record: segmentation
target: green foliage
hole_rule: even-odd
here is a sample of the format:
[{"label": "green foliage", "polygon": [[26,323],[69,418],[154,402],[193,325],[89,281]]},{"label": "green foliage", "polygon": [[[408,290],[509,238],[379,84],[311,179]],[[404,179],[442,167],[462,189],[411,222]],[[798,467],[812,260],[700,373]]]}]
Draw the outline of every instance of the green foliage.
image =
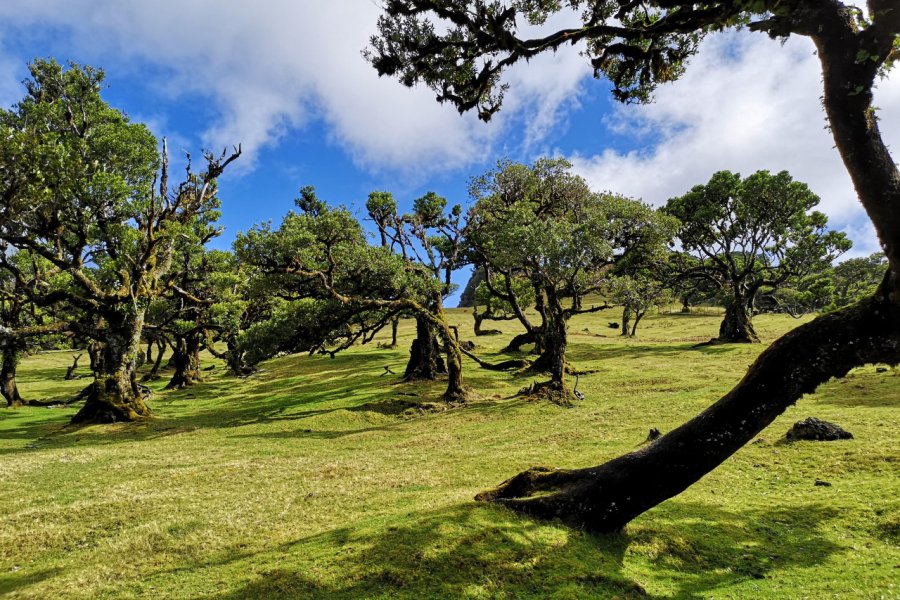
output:
[{"label": "green foliage", "polygon": [[[344,208],[332,208],[320,201],[312,202],[313,188],[304,188],[304,213],[288,213],[277,230],[265,223],[237,236],[234,250],[239,261],[254,268],[258,295],[280,298],[287,303],[277,304],[270,318],[249,328],[240,338],[239,345],[248,351],[248,358],[253,363],[282,351],[317,350],[333,352],[344,349],[357,341],[366,341],[389,321],[390,316],[415,304],[424,303],[430,295],[439,292],[440,285],[429,272],[416,268],[386,246],[371,246],[360,223]],[[389,219],[393,200],[388,194],[373,194],[370,198],[371,208],[385,219]]]},{"label": "green foliage", "polygon": [[672,294],[665,284],[647,271],[642,271],[628,276],[614,276],[609,278],[604,289],[604,295],[609,298],[611,302],[622,306],[636,315],[642,316],[653,307],[672,301]]},{"label": "green foliage", "polygon": [[472,181],[471,192],[476,201],[467,233],[468,244],[473,248],[476,259],[500,274],[528,279],[553,296],[569,295],[578,298],[597,290],[612,265],[640,264],[657,260],[665,255],[667,243],[675,229],[675,219],[660,214],[641,202],[613,194],[592,192],[582,178],[570,172],[571,165],[564,159],[544,159],[537,160],[533,166],[501,161],[498,168]]},{"label": "green foliage", "polygon": [[683,265],[684,277],[699,278],[714,282],[732,298],[752,303],[754,296],[762,287],[775,288],[825,268],[838,256],[850,248],[852,242],[842,233],[827,229],[827,219],[824,214],[812,210],[820,200],[805,184],[793,180],[786,170],[773,175],[766,171],[759,171],[743,179],[737,174],[725,171],[714,174],[707,184],[695,186],[689,193],[669,200],[664,211],[682,221],[678,236],[682,249],[694,260]]},{"label": "green foliage", "polygon": [[[808,9],[805,5],[767,0],[750,0],[703,3],[672,1],[631,2],[622,0],[517,0],[513,2],[442,0],[392,0],[387,2],[365,55],[380,75],[393,76],[409,88],[422,82],[436,93],[438,101],[453,103],[461,112],[476,109],[480,118],[488,121],[500,108],[509,84],[504,82],[503,73],[513,65],[543,53],[555,52],[568,45],[580,45],[597,78],[604,77],[613,84],[612,93],[619,102],[648,103],[658,85],[679,79],[707,33],[744,26],[780,39],[792,34],[815,35],[826,18],[845,20],[854,32],[884,24],[888,30],[860,37],[859,59],[872,76],[889,71],[898,56],[898,33],[888,10],[866,17],[860,10],[838,3],[822,11]],[[542,31],[539,37],[527,37],[530,26],[544,25],[553,17],[567,24],[554,31]],[[893,47],[882,42],[871,43],[880,36],[894,41]]]},{"label": "green foliage", "polygon": [[888,263],[884,253],[878,252],[866,257],[854,258],[841,262],[833,268],[834,284],[834,295],[833,308],[837,308],[854,303],[866,297],[871,296],[883,279],[888,267]]},{"label": "green foliage", "polygon": [[[7,202],[0,214],[0,240],[14,249],[40,258],[49,266],[42,274],[42,284],[26,288],[29,298],[38,305],[63,308],[72,329],[102,341],[109,326],[139,323],[148,304],[172,285],[178,271],[172,269],[173,253],[203,244],[219,233],[214,223],[218,216],[216,177],[240,154],[239,148],[229,158],[205,154],[207,170],[197,175],[188,167],[186,178],[173,190],[168,187],[168,156],[158,152],[156,139],[144,125],[134,123],[100,97],[104,72],[72,63],[67,70],[52,60],[36,60],[30,65],[31,79],[25,82],[27,96],[11,110],[0,110],[0,193]],[[0,268],[20,278],[5,252],[0,258]],[[159,193],[154,189],[158,178]]]}]

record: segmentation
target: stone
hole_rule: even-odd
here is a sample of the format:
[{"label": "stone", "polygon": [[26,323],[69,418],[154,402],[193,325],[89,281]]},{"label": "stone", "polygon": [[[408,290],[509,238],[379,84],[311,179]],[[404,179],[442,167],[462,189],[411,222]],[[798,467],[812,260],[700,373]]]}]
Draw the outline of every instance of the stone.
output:
[{"label": "stone", "polygon": [[812,417],[810,417],[794,424],[786,434],[786,439],[789,441],[805,440],[810,441],[831,441],[845,439],[853,439],[853,435],[839,426],[835,424]]}]

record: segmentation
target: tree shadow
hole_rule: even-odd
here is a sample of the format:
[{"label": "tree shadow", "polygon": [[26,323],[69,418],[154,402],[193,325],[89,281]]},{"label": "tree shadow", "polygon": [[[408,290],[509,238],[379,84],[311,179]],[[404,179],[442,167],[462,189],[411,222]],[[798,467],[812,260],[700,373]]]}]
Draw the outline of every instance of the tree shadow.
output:
[{"label": "tree shadow", "polygon": [[0,574],[0,596],[12,593],[48,579],[50,579],[62,573],[62,569],[56,568],[51,568],[36,572],[30,572],[27,568],[23,568],[14,572],[9,572]]},{"label": "tree shadow", "polygon": [[[246,384],[223,372],[215,373],[205,381],[180,390],[161,391],[165,380],[153,382],[155,394],[148,402],[156,414],[154,418],[133,423],[100,426],[68,424],[68,420],[77,409],[77,405],[56,409],[32,407],[36,410],[58,410],[65,420],[42,420],[38,422],[23,409],[21,427],[0,430],[0,439],[33,439],[33,443],[24,448],[2,449],[0,454],[22,452],[34,448],[67,447],[79,444],[103,445],[164,437],[201,429],[238,427],[282,421],[298,421],[342,410],[360,413],[368,412],[397,418],[397,424],[402,423],[401,414],[409,410],[407,417],[418,416],[415,407],[422,404],[439,405],[446,384],[444,380],[405,383],[396,375],[384,378],[382,365],[386,362],[398,361],[400,357],[374,353],[352,355],[339,355],[333,359],[317,356],[299,362],[295,356],[270,361]],[[373,429],[367,426],[351,428],[343,431],[317,431],[315,435],[329,439]],[[299,430],[295,432],[274,432],[275,437],[301,436],[312,431]]]},{"label": "tree shadow", "polygon": [[[652,591],[655,582],[680,598],[702,598],[719,589],[768,578],[782,568],[816,566],[841,549],[818,532],[821,525],[836,515],[833,510],[817,505],[735,513],[702,504],[674,502],[669,518],[631,526],[627,533],[597,536],[523,518],[501,508],[471,504],[459,505],[431,512],[411,514],[398,523],[369,528],[344,528],[316,535],[258,554],[238,554],[225,558],[224,562],[279,565],[238,588],[213,597],[222,600],[250,598],[321,598],[339,599],[385,597],[410,599],[472,597],[543,598],[552,596],[583,598],[658,598]],[[627,575],[626,562],[650,562],[653,581],[637,582]]]},{"label": "tree shadow", "polygon": [[881,373],[874,372],[872,367],[868,367],[844,378],[831,381],[829,384],[821,386],[816,393],[817,403],[846,407],[886,408],[900,406],[900,385],[900,371],[895,370]]}]

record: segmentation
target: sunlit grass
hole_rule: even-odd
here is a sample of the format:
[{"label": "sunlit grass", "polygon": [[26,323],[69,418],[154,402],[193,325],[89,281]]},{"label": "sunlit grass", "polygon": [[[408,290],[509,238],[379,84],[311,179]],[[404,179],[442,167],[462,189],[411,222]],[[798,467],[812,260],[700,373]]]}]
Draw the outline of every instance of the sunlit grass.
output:
[{"label": "sunlit grass", "polygon": [[[334,358],[291,356],[268,361],[259,373],[245,380],[230,378],[218,364],[204,384],[182,391],[162,392],[166,379],[153,383],[155,420],[137,424],[74,428],[65,426],[76,407],[0,410],[0,595],[13,598],[126,597],[171,598],[599,598],[622,597],[815,598],[887,598],[900,596],[900,502],[898,498],[900,375],[865,367],[801,400],[747,447],[685,493],[636,519],[622,535],[593,536],[472,502],[473,495],[532,465],[576,467],[596,464],[640,445],[650,428],[671,429],[715,400],[735,384],[764,345],[691,347],[717,333],[718,315],[655,315],[643,321],[635,339],[624,339],[607,326],[619,313],[606,311],[572,321],[569,354],[576,367],[597,372],[578,379],[587,400],[570,409],[513,396],[534,378],[480,370],[467,359],[464,378],[479,396],[470,406],[439,412],[418,411],[415,404],[439,402],[443,383],[402,384],[382,367],[401,373],[415,327],[405,321],[397,349],[358,347]],[[28,358],[21,367],[20,387],[26,398],[62,398],[76,392],[86,381],[62,381],[72,353],[54,352]],[[857,436],[848,442],[784,444],[778,441],[793,422],[811,415],[836,422]],[[450,311],[464,338],[476,340],[478,354],[492,361],[517,326],[507,322],[496,325],[505,335],[474,339],[468,312]],[[788,316],[761,316],[755,323],[765,344],[799,322]],[[831,482],[831,487],[814,486],[816,478]]]}]

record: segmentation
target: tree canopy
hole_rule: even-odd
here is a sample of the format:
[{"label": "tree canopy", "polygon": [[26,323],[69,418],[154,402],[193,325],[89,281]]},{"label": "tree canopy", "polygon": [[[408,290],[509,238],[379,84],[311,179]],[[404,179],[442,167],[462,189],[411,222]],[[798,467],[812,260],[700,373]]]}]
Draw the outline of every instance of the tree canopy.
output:
[{"label": "tree canopy", "polygon": [[[509,304],[528,330],[534,333],[543,352],[534,367],[551,373],[553,387],[562,392],[565,366],[566,323],[572,315],[599,310],[601,306],[586,308],[581,305],[584,297],[601,289],[605,274],[614,266],[651,260],[664,254],[675,228],[675,219],[662,215],[643,203],[610,193],[594,193],[582,178],[572,173],[570,163],[562,159],[538,159],[532,166],[504,161],[496,169],[472,180],[471,193],[476,200],[467,230],[467,242],[472,249],[474,260],[485,267],[492,292]],[[528,307],[517,297],[511,283],[520,278],[531,283],[542,323],[537,327],[531,324],[523,310]],[[491,280],[491,273],[502,275],[505,289],[498,290]]]},{"label": "tree canopy", "polygon": [[720,329],[719,340],[729,342],[758,341],[751,319],[755,299],[761,288],[775,289],[791,280],[797,280],[828,265],[852,245],[845,234],[827,229],[827,218],[823,213],[811,210],[819,203],[819,198],[804,183],[796,181],[785,170],[774,175],[761,170],[745,178],[727,171],[720,171],[712,176],[707,184],[695,186],[687,194],[669,200],[664,210],[681,221],[678,236],[682,249],[697,260],[685,266],[681,277],[708,280],[724,291],[727,299],[726,316]]},{"label": "tree canopy", "polygon": [[[11,110],[0,111],[0,195],[4,200],[0,215],[0,239],[17,250],[35,254],[52,267],[48,275],[59,279],[58,285],[24,287],[31,301],[43,306],[64,304],[94,315],[96,319],[71,319],[68,326],[103,344],[103,366],[93,394],[75,420],[131,420],[149,413],[134,379],[134,366],[146,309],[150,301],[169,287],[176,290],[171,278],[172,260],[176,240],[190,239],[201,244],[217,214],[216,179],[240,151],[218,158],[206,154],[207,169],[197,175],[188,165],[186,178],[173,190],[169,189],[167,152],[158,152],[156,139],[144,125],[131,123],[125,115],[108,105],[100,96],[103,71],[73,64],[67,69],[53,61],[38,60],[31,64],[26,97]],[[23,274],[1,254],[0,267],[22,280]]]}]

